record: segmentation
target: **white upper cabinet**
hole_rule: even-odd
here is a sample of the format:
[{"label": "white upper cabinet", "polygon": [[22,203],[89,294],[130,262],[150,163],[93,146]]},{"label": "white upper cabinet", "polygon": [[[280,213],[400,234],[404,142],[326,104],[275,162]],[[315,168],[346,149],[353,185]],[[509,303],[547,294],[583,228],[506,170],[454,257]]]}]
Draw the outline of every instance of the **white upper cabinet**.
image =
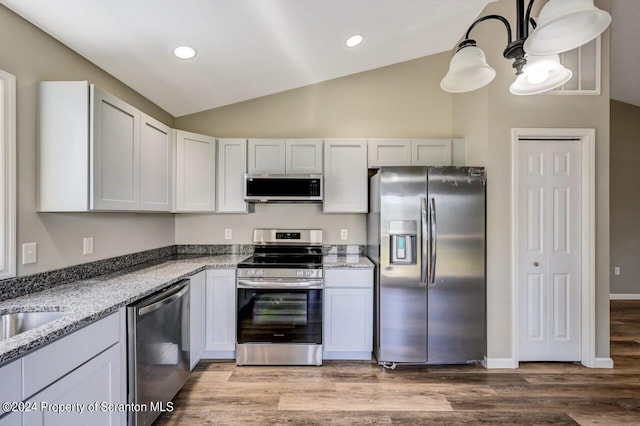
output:
[{"label": "white upper cabinet", "polygon": [[90,116],[90,136],[92,159],[91,168],[93,172],[90,176],[91,185],[90,198],[90,209],[95,210],[138,210],[139,206],[140,152],[140,111],[97,87],[91,84],[91,93],[93,112]]},{"label": "white upper cabinet", "polygon": [[215,157],[216,147],[216,138],[179,130],[176,133],[176,187],[175,191],[176,205],[175,212],[214,212],[216,205],[215,199],[216,169],[216,161]]},{"label": "white upper cabinet", "polygon": [[273,174],[321,174],[323,166],[322,163],[322,139],[248,139],[248,173]]},{"label": "white upper cabinet", "polygon": [[285,174],[285,160],[286,144],[284,139],[248,139],[248,173],[263,174]]},{"label": "white upper cabinet", "polygon": [[446,166],[452,164],[452,143],[450,139],[369,139],[368,164],[368,168],[377,168],[385,166]]},{"label": "white upper cabinet", "polygon": [[323,170],[323,154],[322,149],[323,145],[321,139],[286,139],[286,156],[285,173],[290,174],[322,174]]},{"label": "white upper cabinet", "polygon": [[376,168],[384,166],[400,166],[411,165],[411,140],[407,139],[369,139],[368,144],[368,168]]},{"label": "white upper cabinet", "polygon": [[451,139],[411,139],[411,146],[412,153],[411,158],[411,165],[420,166],[448,166],[452,164],[451,145]]},{"label": "white upper cabinet", "polygon": [[247,169],[247,143],[246,139],[219,139],[217,149],[218,174],[217,185],[217,211],[227,213],[248,213],[248,204],[244,202],[244,175]]},{"label": "white upper cabinet", "polygon": [[147,115],[142,112],[141,116],[140,149],[140,211],[171,211],[172,205],[172,194],[174,141],[172,132],[169,127]]},{"label": "white upper cabinet", "polygon": [[38,89],[38,168],[37,195],[38,211],[170,211],[171,197],[171,156],[173,143],[168,127],[146,115],[130,105],[86,81],[39,82]]},{"label": "white upper cabinet", "polygon": [[368,209],[368,181],[367,158],[367,139],[325,139],[324,144],[324,192],[323,213],[366,213]]}]

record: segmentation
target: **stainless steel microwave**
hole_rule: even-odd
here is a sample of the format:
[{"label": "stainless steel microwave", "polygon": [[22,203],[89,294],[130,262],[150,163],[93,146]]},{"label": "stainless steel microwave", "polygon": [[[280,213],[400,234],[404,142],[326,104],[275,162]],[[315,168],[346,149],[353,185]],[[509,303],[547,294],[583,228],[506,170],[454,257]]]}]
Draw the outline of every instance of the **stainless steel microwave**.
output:
[{"label": "stainless steel microwave", "polygon": [[244,174],[244,198],[246,202],[255,203],[318,203],[323,201],[323,176],[319,174],[294,174],[290,175],[282,174]]}]

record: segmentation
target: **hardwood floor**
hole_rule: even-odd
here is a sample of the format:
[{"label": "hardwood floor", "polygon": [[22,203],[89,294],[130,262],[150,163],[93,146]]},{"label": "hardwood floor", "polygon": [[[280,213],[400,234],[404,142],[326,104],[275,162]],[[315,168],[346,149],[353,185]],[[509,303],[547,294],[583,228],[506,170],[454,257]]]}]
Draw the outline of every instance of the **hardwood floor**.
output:
[{"label": "hardwood floor", "polygon": [[526,363],[516,370],[487,370],[479,366],[425,366],[399,367],[392,372],[369,362],[342,362],[328,361],[321,367],[237,367],[231,362],[200,362],[183,389],[174,400],[175,410],[160,417],[156,425],[309,425],[420,424],[457,425],[495,424],[504,425],[609,425],[640,424],[640,301],[611,301],[611,353],[616,367],[610,370],[589,369],[579,365],[563,363]]}]

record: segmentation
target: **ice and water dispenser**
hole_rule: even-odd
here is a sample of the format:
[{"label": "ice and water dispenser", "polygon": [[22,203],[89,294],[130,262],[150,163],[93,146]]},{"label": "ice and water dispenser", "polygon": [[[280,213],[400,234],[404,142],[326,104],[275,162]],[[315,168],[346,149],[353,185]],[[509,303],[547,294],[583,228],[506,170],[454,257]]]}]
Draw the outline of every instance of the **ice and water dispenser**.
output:
[{"label": "ice and water dispenser", "polygon": [[399,220],[397,221],[389,221],[389,232],[391,245],[390,256],[390,264],[413,265],[417,263],[416,251],[417,247],[417,222],[409,220]]}]

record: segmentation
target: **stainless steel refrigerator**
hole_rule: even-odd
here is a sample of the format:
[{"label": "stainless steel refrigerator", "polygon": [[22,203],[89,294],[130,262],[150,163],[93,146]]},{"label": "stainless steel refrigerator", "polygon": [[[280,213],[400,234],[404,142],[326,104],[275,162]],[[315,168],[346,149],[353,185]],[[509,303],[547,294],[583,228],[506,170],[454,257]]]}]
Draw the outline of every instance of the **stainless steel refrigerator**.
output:
[{"label": "stainless steel refrigerator", "polygon": [[465,363],[483,359],[486,351],[485,196],[485,169],[476,167],[412,167],[383,167],[370,180],[370,212],[367,218],[368,235],[367,252],[375,264],[375,354],[379,364],[393,366],[397,363],[423,363],[432,364]]}]

